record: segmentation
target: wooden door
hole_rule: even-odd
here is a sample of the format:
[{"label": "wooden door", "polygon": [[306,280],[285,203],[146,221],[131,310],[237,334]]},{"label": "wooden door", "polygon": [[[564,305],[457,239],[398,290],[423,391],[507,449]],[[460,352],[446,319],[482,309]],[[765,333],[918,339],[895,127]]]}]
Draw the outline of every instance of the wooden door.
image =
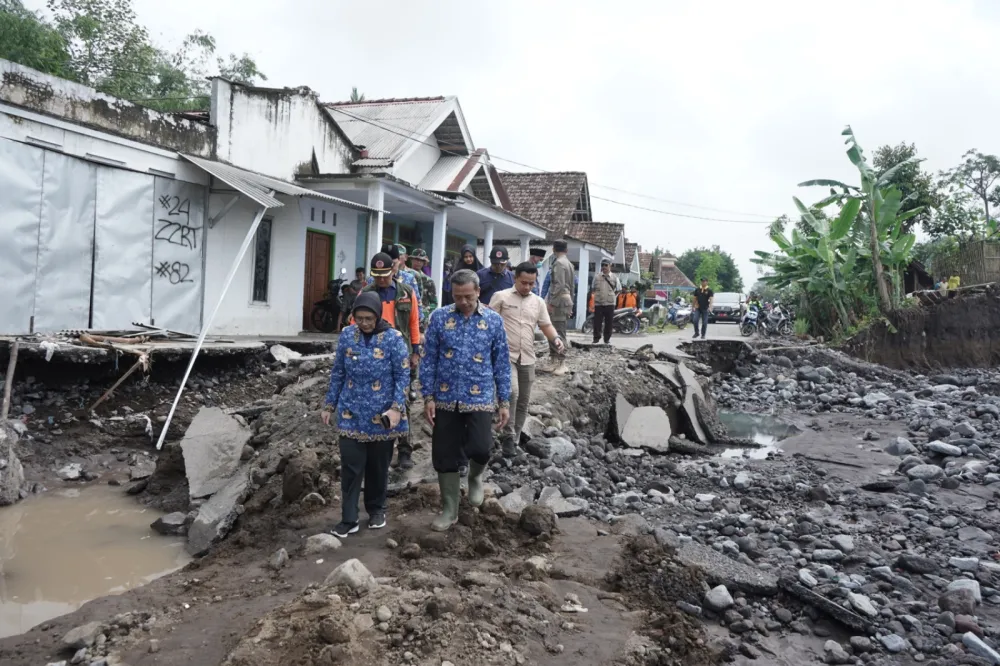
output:
[{"label": "wooden door", "polygon": [[323,299],[331,276],[331,267],[334,238],[330,235],[312,231],[307,231],[303,307],[303,330],[315,330],[311,322],[311,312],[315,302]]}]

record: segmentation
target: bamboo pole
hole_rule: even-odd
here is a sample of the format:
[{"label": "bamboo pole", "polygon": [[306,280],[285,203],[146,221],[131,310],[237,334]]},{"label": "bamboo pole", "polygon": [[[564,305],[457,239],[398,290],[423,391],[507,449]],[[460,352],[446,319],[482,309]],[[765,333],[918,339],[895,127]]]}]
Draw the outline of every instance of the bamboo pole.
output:
[{"label": "bamboo pole", "polygon": [[5,379],[2,407],[0,410],[0,421],[5,421],[8,417],[11,399],[11,394],[19,347],[19,342],[15,339],[10,348],[10,356]]}]

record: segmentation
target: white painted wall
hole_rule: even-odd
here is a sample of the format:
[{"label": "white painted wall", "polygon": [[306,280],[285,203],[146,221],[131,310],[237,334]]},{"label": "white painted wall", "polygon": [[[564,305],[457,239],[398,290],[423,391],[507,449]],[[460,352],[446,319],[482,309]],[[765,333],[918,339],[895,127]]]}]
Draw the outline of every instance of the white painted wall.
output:
[{"label": "white painted wall", "polygon": [[[335,263],[336,274],[344,267],[350,279],[357,264],[356,252],[358,211],[309,199],[283,199],[285,206],[267,211],[272,221],[269,297],[266,304],[252,302],[253,244],[241,263],[209,334],[218,335],[295,335],[302,331],[302,304],[304,284],[306,229],[311,228],[336,234]],[[255,203],[242,199],[207,235],[207,257],[205,275],[205,321],[217,302],[226,276],[258,209]],[[212,195],[210,205],[210,216],[214,216],[228,200],[228,195]],[[321,212],[327,209],[327,225],[321,225]],[[316,222],[309,222],[312,207],[316,209]],[[334,228],[331,223],[333,213],[337,213],[337,224]]]},{"label": "white painted wall", "polygon": [[422,139],[423,143],[407,156],[399,163],[395,165],[392,172],[394,176],[414,185],[420,183],[442,156],[436,139],[433,134],[426,138]]},{"label": "white painted wall", "polygon": [[332,121],[317,104],[318,96],[307,88],[282,90],[252,88],[215,78],[213,85],[211,119],[218,131],[217,158],[243,168],[286,180],[293,180],[297,172],[309,171],[314,151],[321,174],[348,174],[353,155]]}]

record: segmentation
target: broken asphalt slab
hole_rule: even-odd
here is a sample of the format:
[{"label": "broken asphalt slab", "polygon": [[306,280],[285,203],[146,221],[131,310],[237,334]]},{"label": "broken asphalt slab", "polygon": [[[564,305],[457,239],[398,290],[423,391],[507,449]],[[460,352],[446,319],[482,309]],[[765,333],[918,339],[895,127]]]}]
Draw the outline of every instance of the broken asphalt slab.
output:
[{"label": "broken asphalt slab", "polygon": [[670,384],[673,389],[678,393],[682,392],[683,386],[677,374],[677,364],[657,363],[650,363],[649,368],[658,376]]},{"label": "broken asphalt slab", "polygon": [[248,468],[243,468],[230,479],[228,483],[201,506],[195,519],[188,529],[187,551],[194,556],[207,552],[212,545],[222,539],[230,530],[242,511],[242,504],[249,495],[250,487]]},{"label": "broken asphalt slab", "polygon": [[672,427],[669,417],[663,409],[657,406],[637,407],[632,411],[624,428],[621,433],[622,440],[631,448],[645,448],[657,453],[669,453],[669,439],[672,434]]},{"label": "broken asphalt slab", "polygon": [[565,498],[557,487],[545,487],[541,492],[537,503],[541,505],[549,507],[559,517],[573,517],[581,515],[589,508],[589,502],[581,498]]},{"label": "broken asphalt slab", "polygon": [[780,582],[781,589],[796,597],[801,601],[814,607],[838,622],[854,630],[870,634],[875,633],[875,625],[860,615],[854,612],[790,579],[783,578]]},{"label": "broken asphalt slab", "polygon": [[228,484],[239,467],[243,449],[252,434],[234,418],[217,407],[201,409],[191,422],[180,445],[182,450],[191,499],[207,497],[219,491]]},{"label": "broken asphalt slab", "polygon": [[710,440],[706,434],[699,416],[699,406],[697,402],[700,398],[703,409],[706,403],[702,388],[694,371],[683,364],[679,364],[677,368],[684,386],[684,399],[682,409],[686,414],[690,425],[691,435],[690,439],[702,444],[709,444]]},{"label": "broken asphalt slab", "polygon": [[752,567],[730,558],[710,548],[694,542],[686,542],[677,552],[677,559],[684,565],[701,570],[712,585],[724,585],[730,589],[737,589],[747,593],[763,595],[775,595],[778,590],[778,580],[776,576],[765,571]]}]

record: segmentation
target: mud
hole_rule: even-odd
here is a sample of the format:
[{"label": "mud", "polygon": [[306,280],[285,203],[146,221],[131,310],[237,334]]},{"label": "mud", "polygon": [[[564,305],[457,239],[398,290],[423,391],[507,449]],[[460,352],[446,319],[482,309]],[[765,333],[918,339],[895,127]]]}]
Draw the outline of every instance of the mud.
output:
[{"label": "mud", "polygon": [[878,322],[842,345],[843,350],[866,361],[900,369],[932,369],[966,367],[993,367],[1000,363],[1000,287],[990,284],[983,293],[952,298],[933,306],[922,306],[902,310],[890,316],[887,321]]}]

